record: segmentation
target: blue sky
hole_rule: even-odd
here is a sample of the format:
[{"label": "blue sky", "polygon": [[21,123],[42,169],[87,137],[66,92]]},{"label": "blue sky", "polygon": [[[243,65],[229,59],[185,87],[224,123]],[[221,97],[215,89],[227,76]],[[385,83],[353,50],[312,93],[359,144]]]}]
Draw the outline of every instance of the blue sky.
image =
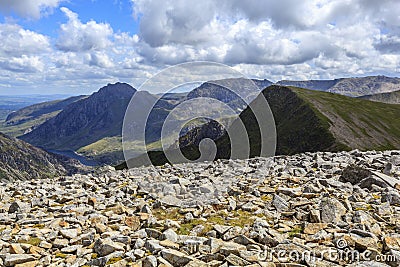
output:
[{"label": "blue sky", "polygon": [[[70,1],[62,2],[61,6],[63,6],[79,14],[79,16],[82,22],[86,22],[92,20],[109,24],[117,31],[136,33],[138,32],[138,19],[135,19],[132,15],[132,1],[83,0],[84,1]],[[58,7],[49,12],[51,13],[45,15],[40,19],[25,18],[20,16],[13,11],[1,14],[1,22],[3,23],[8,20],[14,20],[26,29],[29,29],[39,33],[47,35],[56,39],[58,32],[57,26],[68,21],[64,14]]]},{"label": "blue sky", "polygon": [[0,0],[0,95],[40,93],[38,94],[88,94],[107,84],[119,81],[127,82],[136,87],[163,69],[176,64],[195,61],[210,61],[225,64],[251,78],[278,80],[330,79],[343,77],[375,75],[400,76],[400,6],[397,0],[368,1],[364,0],[266,0],[262,1],[252,0],[202,0],[127,0],[123,1],[89,0]]}]

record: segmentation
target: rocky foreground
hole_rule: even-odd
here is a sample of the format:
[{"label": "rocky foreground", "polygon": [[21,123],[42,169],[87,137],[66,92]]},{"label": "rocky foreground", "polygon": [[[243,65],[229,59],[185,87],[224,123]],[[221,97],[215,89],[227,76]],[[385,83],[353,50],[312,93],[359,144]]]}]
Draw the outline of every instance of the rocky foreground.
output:
[{"label": "rocky foreground", "polygon": [[0,266],[244,266],[400,266],[400,151],[366,152],[353,151],[337,153],[307,153],[294,156],[204,163],[157,167],[146,167],[123,171],[105,170],[91,174],[0,184]]}]

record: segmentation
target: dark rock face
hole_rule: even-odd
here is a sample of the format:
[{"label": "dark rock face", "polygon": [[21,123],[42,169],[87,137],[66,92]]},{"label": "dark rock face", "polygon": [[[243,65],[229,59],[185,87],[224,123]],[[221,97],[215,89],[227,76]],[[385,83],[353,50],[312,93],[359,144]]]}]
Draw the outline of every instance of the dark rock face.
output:
[{"label": "dark rock face", "polygon": [[69,105],[55,117],[46,122],[33,131],[21,137],[21,139],[37,146],[44,147],[47,149],[76,149],[94,142],[102,138],[109,136],[116,136],[121,134],[122,123],[126,108],[131,98],[137,90],[127,84],[121,83],[107,85],[89,97],[73,103]]},{"label": "dark rock face", "polygon": [[83,168],[77,161],[68,159],[60,156],[51,154],[30,145],[20,140],[12,138],[0,133],[0,180],[29,180],[35,178],[46,178],[61,175],[71,174],[77,172]]},{"label": "dark rock face", "polygon": [[180,147],[184,147],[190,145],[194,145],[198,146],[201,140],[205,138],[209,138],[213,140],[216,140],[222,136],[225,132],[225,130],[223,126],[217,122],[213,120],[207,123],[202,125],[201,127],[197,127],[189,131],[184,135],[180,137],[179,143]]}]

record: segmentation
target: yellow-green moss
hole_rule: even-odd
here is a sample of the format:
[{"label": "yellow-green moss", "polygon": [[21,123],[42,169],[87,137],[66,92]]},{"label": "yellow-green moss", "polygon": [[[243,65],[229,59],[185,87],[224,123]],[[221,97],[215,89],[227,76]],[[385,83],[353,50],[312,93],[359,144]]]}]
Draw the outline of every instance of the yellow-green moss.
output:
[{"label": "yellow-green moss", "polygon": [[288,232],[289,237],[291,238],[295,237],[300,234],[303,233],[303,228],[301,226],[297,226],[293,228],[292,229],[292,230]]},{"label": "yellow-green moss", "polygon": [[380,195],[376,194],[372,194],[372,197],[375,199],[379,199],[382,197]]},{"label": "yellow-green moss", "polygon": [[61,253],[57,253],[55,256],[58,258],[63,258],[63,259],[68,257],[68,254],[66,254],[59,252]]},{"label": "yellow-green moss", "polygon": [[198,234],[201,236],[212,229],[212,226],[209,225],[204,221],[198,219],[194,219],[190,221],[191,222],[181,224],[180,226],[181,226],[177,231],[178,234],[183,235],[189,235],[191,230],[196,226],[198,225],[202,225],[205,226],[205,227],[201,233]]},{"label": "yellow-green moss", "polygon": [[243,227],[247,225],[252,225],[257,217],[262,217],[262,214],[255,217],[254,214],[246,211],[238,210],[240,211],[234,211],[228,215],[221,212],[212,215],[206,218],[206,221],[199,219],[194,219],[187,223],[183,223],[179,229],[178,229],[177,233],[183,235],[189,235],[193,228],[199,225],[203,225],[204,229],[197,235],[204,236],[205,234],[213,229],[213,225],[217,224],[222,225],[229,225],[234,227],[236,226]]},{"label": "yellow-green moss", "polygon": [[122,258],[120,257],[113,257],[115,258],[111,258],[107,261],[106,265],[110,265],[122,260]]},{"label": "yellow-green moss", "polygon": [[273,198],[272,195],[263,195],[259,198],[262,198],[260,199],[266,202],[268,202],[272,201]]},{"label": "yellow-green moss", "polygon": [[20,240],[19,243],[23,243],[32,245],[33,246],[38,246],[41,242],[42,240],[41,239],[36,237],[34,237],[30,238],[30,239],[26,241],[24,240]]},{"label": "yellow-green moss", "polygon": [[162,209],[154,209],[152,212],[153,216],[160,220],[164,220],[168,219],[173,220],[179,220],[183,218],[183,215],[179,213],[179,209],[178,208],[175,208],[166,210]]}]

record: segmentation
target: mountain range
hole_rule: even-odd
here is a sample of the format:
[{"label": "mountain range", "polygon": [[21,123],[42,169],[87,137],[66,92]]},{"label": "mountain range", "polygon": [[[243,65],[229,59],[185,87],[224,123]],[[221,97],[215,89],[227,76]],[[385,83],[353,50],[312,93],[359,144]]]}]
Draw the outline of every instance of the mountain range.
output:
[{"label": "mountain range", "polygon": [[323,91],[340,94],[353,97],[383,93],[390,92],[400,89],[400,78],[393,77],[379,76],[369,76],[365,77],[343,78],[331,80],[320,80],[298,81],[288,81],[286,80],[277,82],[278,85],[282,85],[291,86],[309,89],[314,90]]},{"label": "mountain range", "polygon": [[[365,150],[387,150],[400,148],[400,109],[399,105],[374,102],[358,98],[354,98],[332,93],[285,86],[273,85],[263,90],[258,98],[264,97],[268,102],[275,119],[277,138],[276,155],[289,155],[304,152],[327,151],[336,151],[356,149]],[[209,123],[208,126],[204,126],[194,131],[196,136],[207,137],[215,140],[217,151],[216,158],[230,158],[230,146],[231,146],[227,132],[214,123]],[[241,120],[246,127],[250,143],[250,157],[260,156],[261,140],[257,122],[250,108],[246,108],[239,116],[237,120]],[[192,132],[186,137],[182,137],[180,149],[187,159],[196,160],[200,155],[197,141],[193,136]],[[147,153],[154,165],[161,165],[169,162],[162,151],[151,151]],[[143,163],[146,156],[142,155],[129,161],[129,166],[139,166]],[[118,168],[126,168],[126,163],[118,166]]]},{"label": "mountain range", "polygon": [[[292,110],[295,120],[285,122],[277,125],[277,129],[283,129],[278,140],[278,153],[289,154],[307,150],[317,151],[308,142],[301,150],[297,140],[301,135],[292,136],[288,134],[294,128],[298,127],[300,114],[303,121],[313,126],[318,125],[329,132],[324,132],[324,138],[335,140],[331,145],[342,149],[357,148],[364,149],[371,148],[396,147],[397,143],[390,140],[392,133],[386,139],[382,137],[386,132],[381,132],[368,125],[367,121],[374,121],[381,117],[369,118],[370,108],[378,115],[388,107],[384,104],[377,109],[379,103],[365,104],[371,102],[362,98],[385,102],[395,101],[397,93],[391,93],[388,101],[388,94],[379,94],[382,92],[400,90],[400,79],[382,76],[372,76],[359,78],[345,78],[333,80],[291,81],[278,81],[277,85],[286,85],[290,87],[276,87],[289,89],[280,89],[266,95],[276,118]],[[121,133],[123,118],[128,104],[133,95],[139,98],[141,103],[152,102],[158,96],[138,90],[125,83],[108,84],[90,96],[79,96],[57,101],[52,101],[27,107],[10,114],[0,130],[44,149],[75,151],[101,163],[112,164],[123,160]],[[182,102],[200,97],[210,97],[224,102],[238,115],[244,116],[247,104],[227,87],[239,89],[240,94],[253,99],[257,97],[257,90],[249,90],[243,78],[205,82],[188,93],[166,94],[157,103],[149,117],[146,134],[146,142],[153,151],[161,149],[159,141],[163,122],[172,109]],[[211,122],[204,125],[192,125],[182,131],[180,145],[198,144],[200,137],[208,136],[212,139],[222,138],[225,130]],[[267,87],[274,84],[268,80],[252,80],[260,92]],[[372,129],[374,139],[362,133],[366,129]],[[325,117],[325,127],[319,120],[316,124],[315,117]],[[317,150],[330,149],[317,142]],[[357,96],[361,98],[348,98],[338,94]],[[137,155],[143,152],[143,148],[137,148]],[[314,91],[297,89],[293,86],[310,89]],[[311,110],[300,112],[307,105]],[[391,117],[394,121],[388,124],[396,123],[396,117]],[[353,132],[361,132],[361,137]],[[225,118],[232,122],[234,118]],[[326,127],[329,123],[335,126]],[[362,109],[357,107],[361,103]],[[399,107],[394,105],[395,111]],[[325,92],[324,96],[318,93]],[[386,129],[384,124],[382,129]]]}]

